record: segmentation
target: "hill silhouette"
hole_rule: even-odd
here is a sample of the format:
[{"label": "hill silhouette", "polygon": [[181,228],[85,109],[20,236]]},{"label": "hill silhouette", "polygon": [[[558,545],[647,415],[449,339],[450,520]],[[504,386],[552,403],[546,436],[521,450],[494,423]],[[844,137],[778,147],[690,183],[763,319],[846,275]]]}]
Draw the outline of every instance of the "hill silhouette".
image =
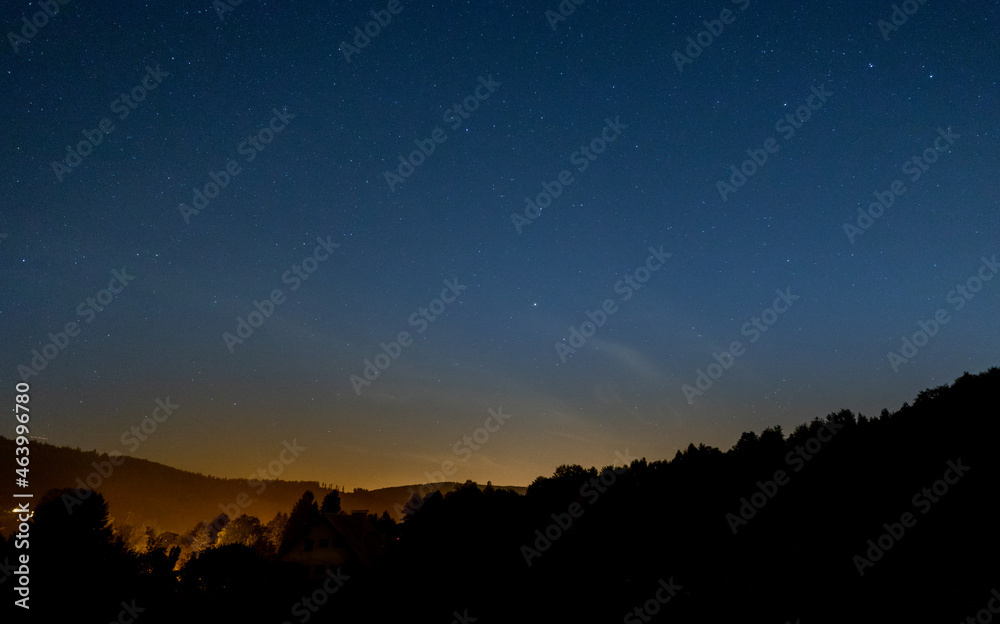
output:
[{"label": "hill silhouette", "polygon": [[[209,521],[224,510],[219,506],[268,520],[279,512],[287,512],[305,490],[312,490],[320,500],[334,489],[315,481],[267,481],[215,477],[182,470],[144,459],[129,457],[114,458],[102,453],[32,441],[31,483],[34,492],[45,492],[52,489],[89,487],[102,494],[108,503],[111,517],[135,526],[149,526],[158,532],[167,531],[182,533],[201,521]],[[399,510],[415,492],[428,491],[422,484],[365,490],[357,488],[352,492],[341,493],[343,510],[363,510],[380,515],[386,510],[396,521],[402,518]],[[0,457],[11,464],[9,472],[13,473],[14,441],[0,435]],[[0,533],[7,534],[14,525],[14,515],[5,508],[0,516]],[[8,479],[0,483],[0,497],[13,501],[14,483]],[[454,490],[460,484],[447,482],[435,485],[436,489],[444,493]],[[120,465],[112,465],[113,458]],[[514,488],[523,492],[526,488]]]},{"label": "hill silhouette", "polygon": [[[524,492],[467,482],[447,492],[411,499],[401,525],[370,518],[370,530],[390,536],[376,566],[338,569],[336,590],[309,582],[302,567],[241,543],[219,543],[210,531],[199,532],[192,556],[178,561],[179,550],[155,547],[133,552],[113,533],[102,496],[92,496],[72,515],[64,513],[57,491],[40,504],[30,532],[39,548],[31,557],[41,566],[34,597],[41,609],[64,615],[65,604],[88,600],[95,605],[87,615],[96,622],[114,620],[117,606],[131,598],[148,607],[143,622],[294,621],[418,621],[543,622],[561,621],[782,622],[991,621],[990,605],[1000,604],[1000,540],[995,515],[1000,456],[997,452],[999,368],[923,391],[895,411],[869,417],[844,410],[801,424],[787,435],[778,427],[743,434],[729,451],[693,443],[669,460],[632,459],[628,464],[600,468],[566,464],[533,481]],[[299,532],[320,496],[306,493],[280,510],[293,512],[285,527]],[[215,499],[234,493],[208,477],[196,482],[164,477],[162,483],[212,484]],[[14,557],[13,540],[1,541],[0,562]],[[210,505],[200,512],[203,519],[216,513]]]},{"label": "hill silhouette", "polygon": [[[473,488],[430,497],[405,525],[397,554],[400,565],[387,572],[356,605],[372,604],[380,586],[403,592],[400,604],[435,604],[440,609],[427,616],[444,621],[453,608],[490,621],[757,621],[761,622],[960,621],[984,608],[1000,584],[1000,541],[994,513],[1000,467],[997,402],[1000,368],[920,392],[913,402],[871,418],[843,410],[798,426],[788,436],[778,427],[747,433],[728,451],[692,444],[668,461],[633,460],[626,468],[560,466],[551,477],[538,477],[524,497],[485,493]],[[388,605],[371,616],[377,621],[391,621],[402,613]],[[453,600],[422,601],[444,586]]]}]

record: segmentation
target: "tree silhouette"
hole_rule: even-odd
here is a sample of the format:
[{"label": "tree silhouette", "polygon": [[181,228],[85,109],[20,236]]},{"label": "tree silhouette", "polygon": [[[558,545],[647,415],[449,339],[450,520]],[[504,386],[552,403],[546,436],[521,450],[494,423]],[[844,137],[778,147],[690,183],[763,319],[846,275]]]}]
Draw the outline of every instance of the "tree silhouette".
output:
[{"label": "tree silhouette", "polygon": [[293,507],[285,526],[282,536],[279,554],[286,552],[299,540],[305,536],[308,530],[320,517],[320,512],[314,494],[307,489]]},{"label": "tree silhouette", "polygon": [[730,451],[737,455],[742,455],[746,456],[755,453],[759,442],[759,438],[755,432],[749,431],[751,432],[743,432],[740,438],[733,446]]},{"label": "tree silhouette", "polygon": [[333,490],[325,495],[319,510],[323,513],[330,513],[335,514],[341,512],[341,496],[339,490]]},{"label": "tree silhouette", "polygon": [[70,489],[49,491],[40,501],[31,522],[31,580],[33,589],[32,610],[45,613],[65,604],[87,604],[92,621],[108,620],[119,601],[138,592],[138,580],[141,570],[137,557],[114,534],[109,520],[108,505],[100,493],[88,492],[82,497]]}]

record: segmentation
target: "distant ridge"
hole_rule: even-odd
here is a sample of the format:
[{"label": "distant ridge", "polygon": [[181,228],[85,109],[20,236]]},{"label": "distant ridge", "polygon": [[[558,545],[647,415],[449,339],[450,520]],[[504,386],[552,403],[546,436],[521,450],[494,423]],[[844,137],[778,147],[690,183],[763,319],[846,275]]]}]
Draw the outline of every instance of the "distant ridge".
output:
[{"label": "distant ridge", "polygon": [[[116,459],[120,465],[114,466],[106,454],[63,446],[57,446],[32,440],[31,448],[30,490],[38,499],[51,489],[81,487],[77,479],[86,484],[88,477],[108,502],[112,519],[130,524],[151,526],[158,531],[186,532],[202,521],[210,521],[225,510],[256,516],[265,523],[279,512],[288,513],[305,490],[311,490],[319,501],[332,490],[314,481],[262,481],[207,476],[143,459],[127,457]],[[396,520],[401,519],[395,508],[406,504],[414,491],[420,491],[420,484],[341,493],[344,511],[363,510],[379,515],[386,511]],[[0,435],[0,457],[11,464],[8,473],[13,475],[14,441]],[[7,536],[14,526],[14,515],[5,507],[0,515],[0,532]],[[13,501],[13,480],[9,479],[0,484],[0,498]],[[443,493],[452,492],[460,483],[441,483],[437,489]],[[514,487],[520,493],[525,493],[526,487]],[[425,485],[423,492],[430,493]]]}]

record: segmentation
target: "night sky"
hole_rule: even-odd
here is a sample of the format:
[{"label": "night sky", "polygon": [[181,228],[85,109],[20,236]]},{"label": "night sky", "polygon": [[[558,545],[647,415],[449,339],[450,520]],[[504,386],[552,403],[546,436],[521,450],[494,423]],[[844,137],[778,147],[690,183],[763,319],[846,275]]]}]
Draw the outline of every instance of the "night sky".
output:
[{"label": "night sky", "polygon": [[520,486],[566,462],[602,467],[627,457],[667,458],[694,441],[729,449],[743,431],[798,424],[846,407],[873,416],[933,387],[998,364],[998,244],[999,8],[994,2],[959,2],[878,2],[562,2],[271,2],[244,0],[236,6],[184,0],[165,4],[69,2],[50,18],[36,3],[7,3],[0,14],[5,33],[0,238],[3,386],[8,397],[23,378],[31,384],[33,434],[54,444],[124,453],[215,476],[244,477],[278,458],[286,441],[306,448],[281,476],[369,488],[429,481],[448,459],[458,467],[446,479]]}]

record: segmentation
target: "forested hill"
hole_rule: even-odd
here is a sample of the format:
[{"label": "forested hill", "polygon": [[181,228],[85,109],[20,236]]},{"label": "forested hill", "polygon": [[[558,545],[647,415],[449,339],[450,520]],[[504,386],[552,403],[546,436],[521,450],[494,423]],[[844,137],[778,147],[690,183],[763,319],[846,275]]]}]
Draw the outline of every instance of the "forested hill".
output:
[{"label": "forested hill", "polygon": [[[889,621],[960,621],[987,604],[991,589],[1000,588],[1000,543],[995,510],[1000,475],[999,368],[920,392],[913,402],[871,418],[843,410],[785,432],[774,426],[760,433],[746,432],[729,451],[693,444],[668,461],[633,460],[627,469],[597,471],[579,466],[559,466],[554,475],[533,481],[525,497],[487,496],[466,489],[426,502],[407,524],[401,561],[426,561],[421,576],[466,597],[466,604],[503,621],[515,618],[520,604],[549,604],[534,613],[534,621],[612,621],[656,592],[658,579],[668,579],[684,588],[664,609],[663,621],[757,621],[780,622]],[[554,596],[574,595],[600,578],[601,606],[550,600]],[[494,602],[489,592],[499,584],[522,601],[508,606]],[[415,583],[411,600],[427,594],[434,586]]]},{"label": "forested hill", "polygon": [[[870,418],[842,410],[803,424],[787,434],[778,427],[743,434],[728,451],[693,443],[669,460],[634,459],[627,465],[602,468],[562,465],[521,492],[469,483],[410,502],[412,511],[402,524],[377,523],[388,547],[370,570],[354,569],[325,610],[322,621],[400,621],[419,605],[420,621],[454,621],[459,613],[484,622],[643,621],[663,610],[662,622],[960,622],[985,608],[1000,587],[1000,542],[995,513],[1000,457],[997,452],[999,368],[920,392],[912,403]],[[56,587],[37,604],[83,604],[100,587],[113,587],[149,607],[143,621],[284,621],[291,605],[309,592],[274,554],[250,544],[216,544],[210,530],[183,544],[187,555],[176,574],[165,544],[134,553],[112,536],[103,499],[91,499],[85,513],[67,513],[58,497],[38,504],[31,526],[33,568],[50,575],[35,588]],[[217,516],[220,500],[230,504],[248,483],[201,476],[130,459],[99,487],[120,511],[130,504],[160,514],[180,507],[192,515],[172,519],[181,530]],[[266,520],[274,512],[291,510],[285,528],[319,511],[314,498],[299,498],[306,487],[321,499],[327,491],[312,483],[273,482],[242,511]],[[37,467],[63,465],[67,473],[37,475],[36,485],[59,486],[107,457],[37,444]],[[347,494],[342,501],[344,509],[378,506]],[[14,556],[13,540],[6,540],[0,561]],[[117,610],[119,596],[110,594],[105,609]],[[408,497],[408,488],[394,488],[395,502]],[[6,439],[0,452],[13,457]]]},{"label": "forested hill", "polygon": [[[241,513],[256,516],[266,522],[279,512],[287,513],[306,490],[311,490],[320,501],[332,489],[314,481],[269,481],[211,477],[182,470],[139,458],[117,458],[118,465],[113,465],[108,455],[31,441],[30,489],[38,497],[51,489],[87,487],[87,480],[108,502],[111,515],[117,522],[150,526],[157,530],[183,533],[201,521],[210,521],[225,509],[232,510],[238,507]],[[342,493],[342,506],[345,511],[365,509],[380,516],[384,510],[398,520],[397,505],[405,505],[419,485],[393,487]],[[14,440],[0,436],[0,456],[9,467],[7,474],[14,474]],[[14,481],[7,478],[0,483],[0,498],[13,501]],[[13,525],[13,516],[6,508],[0,516],[0,527],[5,535]],[[459,484],[443,483],[438,486],[441,492],[451,492]]]}]

